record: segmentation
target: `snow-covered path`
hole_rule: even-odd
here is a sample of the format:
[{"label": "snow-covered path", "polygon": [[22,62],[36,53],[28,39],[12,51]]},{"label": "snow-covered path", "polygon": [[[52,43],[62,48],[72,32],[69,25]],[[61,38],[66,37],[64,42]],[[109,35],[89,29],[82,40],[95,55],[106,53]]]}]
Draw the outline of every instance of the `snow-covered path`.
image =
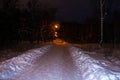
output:
[{"label": "snow-covered path", "polygon": [[78,80],[76,79],[80,80],[80,76],[79,78],[76,76],[77,72],[76,74],[76,69],[74,65],[73,61],[70,55],[70,52],[69,54],[67,49],[68,48],[66,48],[62,46],[54,46],[51,50],[41,57],[36,60],[36,62],[35,62],[33,67],[26,71],[23,71],[21,74],[14,77],[14,80]]},{"label": "snow-covered path", "polygon": [[48,45],[40,48],[30,50],[21,55],[5,61],[1,63],[0,64],[0,80],[120,80],[120,67],[119,65],[120,61],[119,61],[116,63],[111,62],[107,60],[100,54],[95,53],[81,50],[82,49],[72,46],[74,45],[63,43],[65,42],[58,41],[57,44]]}]

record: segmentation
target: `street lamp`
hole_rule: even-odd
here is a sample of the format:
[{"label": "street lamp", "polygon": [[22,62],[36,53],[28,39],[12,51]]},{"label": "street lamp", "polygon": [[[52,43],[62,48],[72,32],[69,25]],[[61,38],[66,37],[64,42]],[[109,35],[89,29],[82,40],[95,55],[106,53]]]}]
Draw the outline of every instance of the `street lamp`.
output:
[{"label": "street lamp", "polygon": [[57,25],[56,23],[54,26],[55,29],[58,29],[59,27],[58,23]]},{"label": "street lamp", "polygon": [[58,27],[58,25],[55,25],[56,30]]},{"label": "street lamp", "polygon": [[57,39],[58,36],[58,32],[55,32],[54,35]]},{"label": "street lamp", "polygon": [[58,35],[58,30],[60,26],[59,23],[55,23],[53,27],[54,33],[54,37],[56,37],[57,39]]}]

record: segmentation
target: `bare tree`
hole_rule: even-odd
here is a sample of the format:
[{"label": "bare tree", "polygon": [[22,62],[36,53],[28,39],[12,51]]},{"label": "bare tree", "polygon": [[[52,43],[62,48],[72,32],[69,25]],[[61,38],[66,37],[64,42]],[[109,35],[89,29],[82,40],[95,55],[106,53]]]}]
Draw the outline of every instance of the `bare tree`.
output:
[{"label": "bare tree", "polygon": [[3,7],[4,9],[8,9],[17,7],[17,4],[19,0],[3,0]]},{"label": "bare tree", "polygon": [[102,47],[103,40],[104,34],[103,36],[104,32],[103,29],[104,17],[105,13],[104,10],[105,0],[100,0],[100,16],[101,24],[100,22],[101,26],[101,37],[100,44]]},{"label": "bare tree", "polygon": [[[57,9],[49,5],[46,5],[42,3],[38,0],[29,0],[29,1],[27,5],[28,9],[27,10],[29,14],[30,12],[30,17],[32,18],[28,20],[31,21],[30,24],[30,25],[34,27],[33,28],[37,27],[36,28],[35,30],[37,31],[34,31],[37,36],[37,41],[39,44],[39,41],[40,37],[42,41],[46,41],[49,37],[49,34],[51,34],[50,29],[47,28],[49,28],[52,21],[54,21],[56,12],[57,12]],[[48,32],[47,36],[46,34],[45,36],[46,32]],[[49,33],[48,31],[49,29]]]}]

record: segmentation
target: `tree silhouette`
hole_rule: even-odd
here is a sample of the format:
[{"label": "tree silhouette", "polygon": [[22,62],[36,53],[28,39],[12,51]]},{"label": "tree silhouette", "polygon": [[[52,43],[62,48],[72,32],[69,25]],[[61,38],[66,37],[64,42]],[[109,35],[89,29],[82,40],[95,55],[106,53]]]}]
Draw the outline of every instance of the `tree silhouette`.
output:
[{"label": "tree silhouette", "polygon": [[[53,20],[54,22],[56,11],[57,13],[57,9],[53,7],[47,5],[43,5],[39,0],[29,0],[27,4],[26,4],[24,8],[19,7],[19,1],[17,0],[3,0],[3,6],[0,10],[0,26],[1,24],[0,31],[0,37],[1,35],[0,41],[0,45],[7,45],[15,43],[15,44],[19,42],[17,41],[25,40],[29,40],[31,43],[36,40],[39,42],[39,40],[44,40],[40,38],[42,38],[42,36],[46,36],[45,38],[46,40],[50,38],[51,37],[48,37],[52,35],[50,31],[50,24]],[[46,26],[45,28],[43,23],[43,22],[47,22],[46,21],[48,22],[45,25]],[[45,31],[46,33],[47,31],[48,35],[44,34]],[[45,7],[46,6],[48,7]]]}]

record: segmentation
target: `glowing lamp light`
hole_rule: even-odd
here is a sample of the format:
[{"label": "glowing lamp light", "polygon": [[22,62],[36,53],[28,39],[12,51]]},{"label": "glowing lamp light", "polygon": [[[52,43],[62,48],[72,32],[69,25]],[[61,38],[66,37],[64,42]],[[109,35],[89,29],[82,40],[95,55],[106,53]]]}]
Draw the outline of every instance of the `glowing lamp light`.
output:
[{"label": "glowing lamp light", "polygon": [[57,37],[58,37],[58,33],[56,31],[54,36]]},{"label": "glowing lamp light", "polygon": [[59,28],[58,25],[55,25],[55,28],[58,29]]}]

